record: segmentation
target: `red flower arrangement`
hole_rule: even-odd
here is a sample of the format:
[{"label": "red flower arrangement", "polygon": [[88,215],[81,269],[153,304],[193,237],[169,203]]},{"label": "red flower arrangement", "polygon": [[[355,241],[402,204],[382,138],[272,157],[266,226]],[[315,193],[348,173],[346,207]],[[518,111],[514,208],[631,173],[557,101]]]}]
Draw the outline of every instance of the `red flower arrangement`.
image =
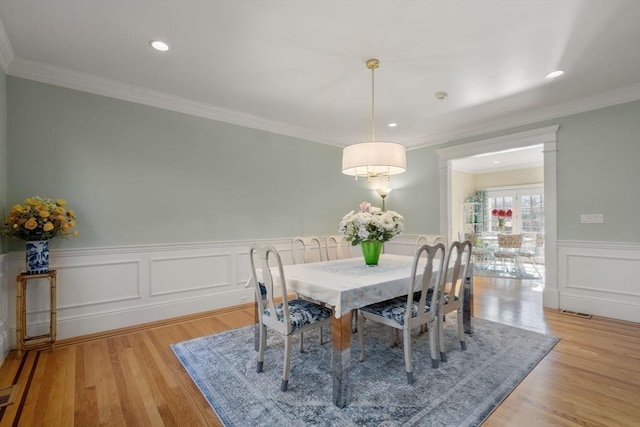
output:
[{"label": "red flower arrangement", "polygon": [[498,227],[501,228],[504,226],[505,218],[511,218],[513,214],[512,210],[510,209],[505,210],[503,209],[493,209],[491,213],[493,217],[497,217],[498,219]]}]

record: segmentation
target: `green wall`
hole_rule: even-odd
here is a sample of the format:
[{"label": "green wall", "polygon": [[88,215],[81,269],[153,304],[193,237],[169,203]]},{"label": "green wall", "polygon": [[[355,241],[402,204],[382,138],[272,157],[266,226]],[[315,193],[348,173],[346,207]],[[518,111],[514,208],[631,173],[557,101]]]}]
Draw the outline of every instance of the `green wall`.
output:
[{"label": "green wall", "polygon": [[[558,239],[571,240],[630,242],[640,243],[640,102],[633,102],[563,118],[558,133]],[[586,213],[604,213],[604,224],[579,224],[579,215]]]},{"label": "green wall", "polygon": [[390,186],[393,190],[388,197],[386,203],[387,209],[396,210],[404,216],[405,220],[406,232],[414,234],[440,234],[440,208],[439,200],[440,196],[439,177],[439,160],[434,147],[413,150],[407,151],[407,170],[404,174],[392,177]]},{"label": "green wall", "polygon": [[[4,72],[0,68],[0,220],[4,221],[7,211],[6,207],[7,203],[7,126],[7,107],[6,84],[6,77]],[[0,253],[4,253],[8,251],[8,246],[4,240],[5,239],[0,239]]]},{"label": "green wall", "polygon": [[[379,206],[381,201],[365,180],[357,181],[340,173],[341,148],[325,145],[22,79],[6,77],[7,131],[7,169],[8,182],[6,204],[10,206],[32,195],[66,198],[78,215],[79,238],[61,242],[61,247],[102,247],[107,246],[261,239],[335,233],[341,217],[365,199]],[[558,239],[565,240],[640,242],[640,102],[633,102],[493,133],[449,142],[450,146],[559,123],[558,142]],[[404,215],[408,234],[439,232],[439,172],[437,151],[442,145],[407,151],[407,173],[392,177],[387,207]],[[580,213],[604,213],[605,224],[579,224]],[[0,92],[0,104],[6,97]]]},{"label": "green wall", "polygon": [[[557,137],[557,220],[559,240],[603,241],[640,243],[640,100],[618,105],[483,135],[451,141],[447,146],[458,145],[552,125],[559,125]],[[431,172],[422,170],[433,167],[433,148],[424,148],[425,154],[420,160],[417,170],[428,183],[433,177]],[[604,224],[579,224],[580,214],[604,213]],[[424,207],[412,206],[404,211],[413,217]],[[428,185],[430,191],[433,184]]]},{"label": "green wall", "polygon": [[335,234],[341,217],[370,193],[362,184],[340,173],[341,148],[306,141],[27,80],[9,76],[8,81],[8,157],[8,204],[16,203],[31,195],[67,199],[71,208],[77,210],[79,237],[62,243],[61,247],[99,247],[120,245],[178,243],[290,237],[297,235]]}]

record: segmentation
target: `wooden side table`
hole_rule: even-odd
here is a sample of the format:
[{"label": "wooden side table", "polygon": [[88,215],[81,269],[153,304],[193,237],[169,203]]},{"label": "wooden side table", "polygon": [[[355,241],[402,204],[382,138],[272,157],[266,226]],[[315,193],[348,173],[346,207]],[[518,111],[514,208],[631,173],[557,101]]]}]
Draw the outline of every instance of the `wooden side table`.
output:
[{"label": "wooden side table", "polygon": [[[56,270],[50,270],[49,272],[40,274],[29,274],[23,273],[17,276],[17,290],[16,294],[17,300],[16,311],[17,319],[16,328],[18,357],[21,357],[23,350],[49,347],[51,350],[55,350],[56,332],[57,302],[56,295]],[[48,279],[50,284],[50,318],[49,333],[36,336],[27,336],[26,309],[26,290],[27,282],[33,279]]]}]

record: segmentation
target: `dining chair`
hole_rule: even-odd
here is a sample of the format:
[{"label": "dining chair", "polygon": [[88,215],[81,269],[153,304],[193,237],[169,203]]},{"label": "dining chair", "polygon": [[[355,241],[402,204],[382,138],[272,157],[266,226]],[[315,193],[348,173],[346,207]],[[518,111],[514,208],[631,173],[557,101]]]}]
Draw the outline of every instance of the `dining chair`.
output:
[{"label": "dining chair", "polygon": [[[303,264],[324,261],[323,253],[325,256],[327,252],[323,252],[322,245],[319,237],[315,236],[302,237],[298,236],[292,239],[291,246],[291,255],[293,264]],[[306,300],[320,305],[319,301],[297,294],[297,298]],[[300,341],[300,352],[303,352],[303,337],[301,334]],[[321,326],[320,330],[321,342],[322,342],[323,331]]]},{"label": "dining chair", "polygon": [[343,235],[331,235],[327,236],[325,245],[326,249],[326,260],[333,260],[349,258],[351,257],[350,244]]},{"label": "dining chair", "polygon": [[[441,279],[447,275],[440,274],[443,270],[446,248],[441,242],[433,246],[423,245],[415,253],[412,265],[411,277],[407,284],[407,295],[398,297],[359,308],[358,325],[358,333],[360,356],[359,361],[364,361],[364,320],[369,320],[384,324],[402,332],[403,336],[405,367],[408,384],[413,384],[412,353],[412,330],[419,326],[426,325],[429,333],[429,343],[432,368],[438,368],[437,341],[437,316],[438,301],[440,297]],[[424,253],[426,260],[421,277],[418,273],[418,266]],[[439,275],[432,290],[429,292],[434,274]]]},{"label": "dining chair", "polygon": [[[528,246],[523,246],[517,253],[518,257],[526,259],[530,261],[534,269],[539,276],[541,276],[537,261],[542,255],[544,243],[544,233],[535,233],[531,238],[531,242]],[[524,244],[524,237],[523,242]]]},{"label": "dining chair", "polygon": [[415,243],[415,247],[414,252],[418,250],[422,245],[434,245],[440,243],[447,247],[447,238],[442,235],[429,235],[423,234],[418,236]]},{"label": "dining chair", "polygon": [[463,233],[463,237],[462,241],[470,241],[472,246],[472,258],[475,264],[479,264],[479,268],[485,268],[493,252],[490,248],[483,246],[482,238],[481,240],[476,233],[471,232]]},{"label": "dining chair", "polygon": [[[256,292],[256,300],[258,304],[259,342],[257,365],[257,373],[263,372],[263,367],[266,343],[267,327],[281,333],[284,337],[284,359],[281,391],[287,391],[290,371],[291,355],[291,341],[293,335],[300,335],[300,340],[302,345],[302,333],[331,324],[332,310],[321,305],[302,299],[289,299],[283,267],[280,255],[274,247],[251,247],[250,252],[251,269]],[[261,276],[259,279],[255,259],[256,255],[260,258]],[[277,298],[274,288],[280,288],[282,302],[276,303]]]},{"label": "dining chair", "polygon": [[507,261],[510,261],[513,266],[512,272],[518,271],[518,252],[520,251],[522,244],[522,234],[498,234],[498,250],[493,252],[493,257],[496,262],[501,261],[504,272],[509,271],[507,267]]},{"label": "dining chair", "polygon": [[442,296],[439,300],[438,315],[438,324],[437,328],[439,336],[440,360],[445,363],[447,360],[444,342],[444,334],[443,323],[447,314],[454,312],[456,313],[457,321],[458,337],[462,351],[466,350],[466,344],[464,334],[463,316],[464,294],[464,286],[468,276],[472,273],[469,269],[471,262],[471,256],[472,248],[471,243],[469,240],[462,242],[457,241],[452,243],[446,255],[445,268],[449,272],[443,280],[442,289]]},{"label": "dining chair", "polygon": [[292,239],[291,246],[291,255],[293,264],[300,264],[314,262],[319,262],[324,260],[322,245],[320,239],[316,236],[303,237],[297,236]]}]

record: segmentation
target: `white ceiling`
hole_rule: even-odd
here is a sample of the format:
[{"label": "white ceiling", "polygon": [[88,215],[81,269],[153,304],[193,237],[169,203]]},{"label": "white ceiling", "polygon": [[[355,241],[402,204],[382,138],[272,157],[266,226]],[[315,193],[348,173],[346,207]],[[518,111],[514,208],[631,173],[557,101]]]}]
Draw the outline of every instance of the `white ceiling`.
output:
[{"label": "white ceiling", "polygon": [[466,158],[456,159],[452,161],[452,169],[472,174],[477,174],[507,170],[511,170],[535,167],[543,167],[544,164],[542,144],[533,146],[507,150],[501,152],[487,153]]},{"label": "white ceiling", "polygon": [[[381,66],[375,73],[376,139],[401,142],[409,148],[444,142],[452,138],[492,131],[628,101],[640,99],[640,0],[361,0],[327,1],[246,0],[218,1],[1,0],[0,11],[0,66],[13,75],[340,146],[371,139],[371,73],[364,64],[369,57],[379,58]],[[159,38],[172,46],[170,52],[162,53],[150,49],[148,41]],[[554,81],[544,79],[545,74],[560,67],[567,73]],[[442,102],[433,95],[438,91],[448,92],[448,98]],[[388,122],[398,122],[397,128],[387,128]]]}]

